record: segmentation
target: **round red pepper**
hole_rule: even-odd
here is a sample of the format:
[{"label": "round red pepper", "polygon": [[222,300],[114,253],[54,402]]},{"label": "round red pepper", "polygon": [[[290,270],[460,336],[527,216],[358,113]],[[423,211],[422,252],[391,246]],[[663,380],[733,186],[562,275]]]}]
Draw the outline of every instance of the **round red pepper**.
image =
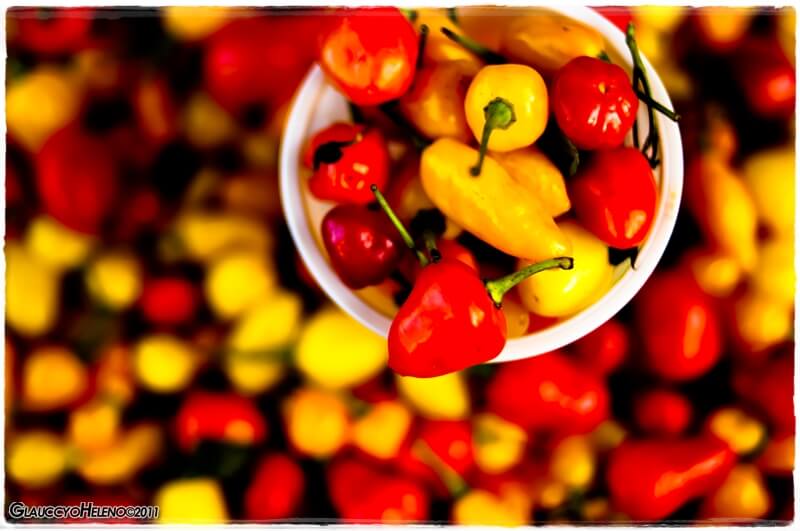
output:
[{"label": "round red pepper", "polygon": [[626,249],[639,246],[647,235],[654,220],[657,203],[657,185],[648,162],[639,150],[632,147],[624,147],[616,149],[597,151],[587,163],[582,165],[569,184],[569,195],[576,214],[581,223],[596,236],[610,246],[619,249]]},{"label": "round red pepper", "polygon": [[775,38],[753,38],[745,41],[735,53],[735,62],[739,80],[749,106],[757,115],[769,118],[780,118],[787,119],[794,115],[796,87],[795,69]]},{"label": "round red pepper", "polygon": [[342,9],[332,17],[321,39],[319,61],[327,75],[351,102],[360,105],[376,105],[400,98],[409,88],[414,76],[418,52],[418,39],[413,26],[396,7],[376,7],[374,8]]},{"label": "round red pepper", "polygon": [[664,379],[672,381],[690,380],[703,375],[716,364],[721,354],[722,342],[719,320],[712,302],[698,286],[688,272],[681,270],[659,272],[652,277],[635,299],[636,320],[644,348],[645,360],[650,370]]},{"label": "round red pepper", "polygon": [[80,232],[96,234],[100,231],[101,225],[114,205],[114,200],[117,193],[117,167],[116,162],[103,142],[82,132],[76,127],[69,127],[56,133],[46,141],[36,157],[36,177],[38,190],[45,211],[68,227]]},{"label": "round red pepper", "polygon": [[309,188],[313,195],[320,199],[346,203],[365,204],[372,202],[375,198],[369,186],[376,185],[382,192],[388,184],[390,160],[385,141],[378,129],[368,129],[362,125],[342,123],[336,123],[314,135],[304,156],[304,164],[314,171],[309,183]]},{"label": "round red pepper", "polygon": [[609,416],[609,395],[604,382],[596,375],[586,371],[560,352],[551,352],[533,358],[502,364],[489,384],[486,392],[487,409],[529,430],[555,432],[561,434],[589,432]]},{"label": "round red pepper", "polygon": [[629,333],[626,327],[616,320],[612,319],[577,341],[571,347],[583,366],[601,375],[609,374],[619,367],[625,360],[628,354],[630,343]]},{"label": "round red pepper", "polygon": [[294,516],[303,494],[305,486],[303,471],[295,461],[283,454],[273,453],[262,458],[256,466],[253,478],[244,495],[244,514],[246,519],[263,523],[278,520],[284,520]]},{"label": "round red pepper", "polygon": [[581,56],[570,61],[557,72],[551,88],[551,104],[557,123],[566,136],[579,148],[588,150],[612,148],[621,146],[636,117],[638,106],[638,100],[626,73],[620,66],[593,57]]},{"label": "round red pepper", "polygon": [[73,53],[84,48],[89,43],[94,9],[85,7],[77,8],[17,8],[9,11],[7,15],[16,21],[17,26],[14,43],[31,52],[42,54],[60,54]]},{"label": "round red pepper", "polygon": [[253,402],[249,399],[233,393],[217,393],[202,391],[195,391],[188,395],[176,415],[176,438],[179,445],[184,451],[191,451],[203,440],[209,440],[242,445],[257,444],[265,440],[267,433],[267,425],[261,413]]},{"label": "round red pepper", "polygon": [[692,414],[692,405],[685,396],[675,391],[667,389],[653,389],[635,398],[634,407],[634,417],[639,428],[646,433],[654,435],[673,436],[678,435],[686,430],[691,420]]},{"label": "round red pepper", "polygon": [[193,316],[199,300],[199,295],[194,284],[186,279],[178,277],[153,278],[145,283],[139,303],[143,314],[147,320],[154,324],[167,326],[181,324],[189,321]]}]

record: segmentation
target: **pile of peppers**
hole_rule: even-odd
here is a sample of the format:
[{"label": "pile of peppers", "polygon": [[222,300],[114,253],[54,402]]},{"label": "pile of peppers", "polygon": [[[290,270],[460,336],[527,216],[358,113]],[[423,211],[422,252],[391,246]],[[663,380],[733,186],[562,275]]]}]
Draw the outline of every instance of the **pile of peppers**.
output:
[{"label": "pile of peppers", "polygon": [[[646,56],[669,90],[676,112],[651,99],[640,66],[626,72],[594,30],[542,8],[474,7],[447,9],[272,9],[211,7],[127,9],[14,7],[7,12],[6,168],[5,497],[28,505],[157,505],[158,517],[114,519],[113,523],[410,523],[515,526],[541,524],[786,524],[794,520],[794,120],[794,10],[785,9],[650,7],[596,8],[626,34],[634,66]],[[309,193],[331,206],[319,230],[332,266],[346,287],[395,320],[388,343],[329,302],[304,266],[282,217],[277,184],[277,149],[293,94],[314,61],[351,103],[352,119],[318,131],[302,153]],[[658,194],[653,179],[662,153],[650,117],[679,117],[685,152],[685,200],[663,261],[630,305],[587,336],[555,352],[504,364],[486,364],[510,338],[524,336],[582,311],[609,288],[616,265],[636,264],[635,250],[646,240]],[[35,523],[97,523],[73,518]]]}]

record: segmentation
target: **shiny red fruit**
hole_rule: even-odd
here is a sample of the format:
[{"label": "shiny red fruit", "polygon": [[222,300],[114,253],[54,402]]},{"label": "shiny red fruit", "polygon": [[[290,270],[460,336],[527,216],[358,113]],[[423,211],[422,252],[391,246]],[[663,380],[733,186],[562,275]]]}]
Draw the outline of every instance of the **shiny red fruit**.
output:
[{"label": "shiny red fruit", "polygon": [[301,501],[305,486],[304,474],[300,466],[293,460],[284,454],[273,453],[266,456],[256,465],[253,478],[244,495],[244,505],[245,519],[249,521],[266,522],[287,519],[295,515],[297,508]]},{"label": "shiny red fruit", "polygon": [[603,375],[611,373],[624,362],[628,354],[630,343],[630,335],[626,327],[616,320],[608,321],[589,334],[576,341],[571,347],[583,366],[589,368],[594,372]]},{"label": "shiny red fruit", "polygon": [[139,303],[143,314],[147,320],[154,324],[161,325],[178,325],[189,321],[193,316],[198,303],[199,295],[194,284],[186,279],[178,277],[166,277],[149,280],[145,285]]},{"label": "shiny red fruit", "polygon": [[679,392],[667,389],[654,389],[637,396],[634,403],[634,416],[637,426],[645,432],[655,436],[675,436],[685,431],[692,419],[692,405],[686,397]]}]

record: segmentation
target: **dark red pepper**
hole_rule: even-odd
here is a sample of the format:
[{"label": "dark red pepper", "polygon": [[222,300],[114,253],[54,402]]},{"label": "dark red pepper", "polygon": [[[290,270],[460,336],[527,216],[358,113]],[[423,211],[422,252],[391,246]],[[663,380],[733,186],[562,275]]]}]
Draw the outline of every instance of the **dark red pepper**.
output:
[{"label": "dark red pepper", "polygon": [[792,352],[788,352],[770,360],[760,367],[754,367],[746,366],[738,367],[733,376],[733,387],[737,394],[764,413],[769,420],[772,428],[778,431],[793,431],[795,426],[795,420],[793,400],[794,392],[794,361]]},{"label": "dark red pepper", "polygon": [[616,320],[612,319],[572,344],[572,349],[583,366],[601,375],[609,374],[619,367],[625,360],[628,354],[630,343],[630,335],[626,327]]},{"label": "dark red pepper", "polygon": [[677,391],[666,389],[653,389],[635,397],[634,402],[634,416],[637,426],[646,433],[651,435],[672,436],[678,435],[685,431],[692,419],[692,406],[688,399]]},{"label": "dark red pepper", "polygon": [[267,433],[267,425],[260,411],[251,399],[232,393],[221,393],[201,391],[195,391],[188,395],[176,415],[176,438],[179,445],[184,451],[191,451],[203,440],[208,440],[243,445],[257,444],[265,440]]},{"label": "dark red pepper", "polygon": [[284,520],[294,516],[302,498],[305,487],[305,481],[302,469],[296,462],[284,454],[274,453],[262,458],[256,466],[253,478],[244,495],[244,507],[245,519],[261,523],[279,520]]},{"label": "dark red pepper", "polygon": [[358,105],[376,105],[400,98],[409,88],[414,76],[418,52],[418,42],[417,35],[412,25],[398,9],[393,7],[375,7],[371,8],[343,9],[332,15],[320,41],[319,62],[324,71],[349,100]]},{"label": "dark red pepper", "polygon": [[625,6],[592,6],[593,9],[602,15],[620,29],[621,31],[626,32],[629,23],[633,21],[632,13],[629,7]]},{"label": "dark red pepper", "polygon": [[382,134],[375,128],[369,129],[362,125],[339,122],[332,125],[314,135],[304,156],[304,164],[314,172],[309,182],[309,188],[314,196],[320,199],[346,203],[367,204],[375,199],[370,187],[375,184],[382,192],[388,184],[390,161],[388,151]]},{"label": "dark red pepper", "polygon": [[8,16],[16,22],[17,26],[13,42],[25,50],[40,54],[62,54],[73,53],[86,47],[89,43],[94,10],[86,7],[76,8],[16,8],[9,11]]},{"label": "dark red pepper", "polygon": [[579,148],[588,150],[613,148],[621,146],[636,117],[639,102],[626,73],[620,66],[593,57],[581,56],[570,61],[557,72],[550,91],[553,112],[559,126],[566,136]]},{"label": "dark red pepper", "polygon": [[626,514],[634,521],[651,521],[665,518],[692,499],[706,495],[712,491],[723,481],[736,461],[736,454],[721,440],[707,436],[693,439],[673,440],[626,440],[611,452],[606,476],[614,507]]},{"label": "dark red pepper", "polygon": [[193,316],[198,305],[199,295],[194,284],[185,278],[177,277],[152,278],[145,283],[139,303],[144,317],[153,324],[171,326],[188,322]]},{"label": "dark red pepper", "polygon": [[774,37],[751,37],[743,42],[734,55],[734,59],[740,86],[743,90],[749,106],[757,115],[768,118],[780,118],[787,119],[794,115],[796,87],[795,69],[777,41]]}]

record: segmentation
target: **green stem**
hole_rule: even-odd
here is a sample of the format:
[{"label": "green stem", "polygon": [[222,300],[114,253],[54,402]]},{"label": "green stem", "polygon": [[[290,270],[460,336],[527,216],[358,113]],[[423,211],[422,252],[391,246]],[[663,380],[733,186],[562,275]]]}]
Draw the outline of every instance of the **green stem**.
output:
[{"label": "green stem", "polygon": [[[644,92],[652,102],[652,92],[638,47],[635,37],[634,23],[629,23],[626,34],[626,43],[631,53],[634,66],[634,89],[638,92],[638,85],[640,82]],[[642,147],[642,151],[645,152],[650,148],[650,156],[648,157],[651,167],[658,166],[658,142],[659,134],[653,107],[648,104],[648,115],[649,129],[648,134]]]},{"label": "green stem", "polygon": [[420,28],[420,32],[418,48],[418,54],[416,66],[416,70],[419,71],[423,66],[424,61],[423,58],[426,45],[429,33],[429,28],[426,24],[422,24]]},{"label": "green stem", "polygon": [[475,54],[485,62],[489,64],[504,64],[508,62],[505,57],[487,48],[481,44],[467,36],[458,34],[447,28],[442,27],[441,31],[447,38],[471,52]]},{"label": "green stem", "polygon": [[679,115],[662,104],[656,101],[650,96],[638,89],[635,91],[638,98],[643,101],[647,105],[652,108],[664,115],[671,120],[676,122],[680,120],[680,115]]},{"label": "green stem", "polygon": [[534,274],[545,270],[559,268],[565,270],[573,269],[574,261],[572,257],[558,257],[530,265],[520,270],[500,278],[486,282],[486,288],[490,297],[495,304],[499,307],[505,294],[514,287]]},{"label": "green stem", "polygon": [[436,240],[436,236],[434,232],[429,229],[423,230],[423,238],[425,245],[427,251],[431,261],[434,263],[438,262],[441,258],[441,254],[437,247]]},{"label": "green stem", "polygon": [[508,100],[498,97],[488,103],[484,109],[485,121],[482,133],[478,161],[476,165],[470,169],[471,174],[476,177],[480,175],[483,163],[488,147],[488,142],[491,134],[494,129],[500,129],[507,130],[516,120],[513,106]]},{"label": "green stem", "polygon": [[417,248],[412,238],[383,195],[373,183],[370,188],[381,208],[389,218],[391,222],[399,232],[404,242],[411,251],[415,253],[420,263],[423,267],[428,264],[428,260],[424,253]]}]

